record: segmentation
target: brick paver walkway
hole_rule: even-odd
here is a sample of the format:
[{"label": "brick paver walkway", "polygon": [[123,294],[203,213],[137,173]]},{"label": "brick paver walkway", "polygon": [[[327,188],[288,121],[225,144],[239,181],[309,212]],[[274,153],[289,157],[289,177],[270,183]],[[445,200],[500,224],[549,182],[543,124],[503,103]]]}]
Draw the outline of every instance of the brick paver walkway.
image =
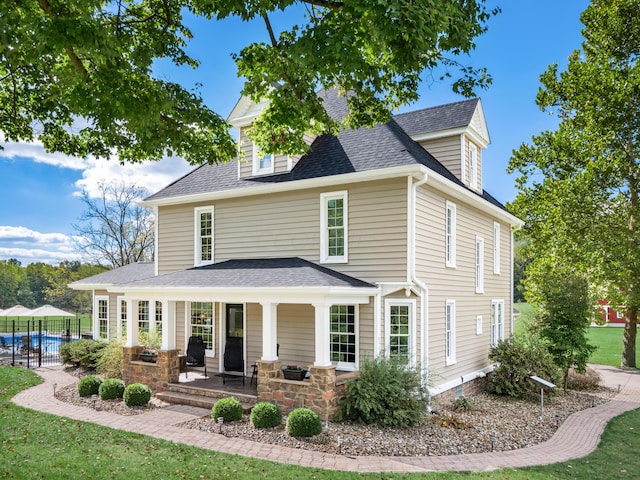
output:
[{"label": "brick paver walkway", "polygon": [[147,435],[212,450],[285,463],[327,469],[362,472],[416,472],[462,470],[480,471],[556,463],[585,456],[596,448],[602,433],[608,421],[619,414],[640,407],[640,371],[624,370],[612,367],[594,366],[602,375],[604,384],[617,390],[619,394],[608,403],[573,414],[560,427],[554,436],[546,442],[527,448],[509,451],[449,456],[419,457],[350,457],[260,443],[194,430],[175,427],[179,423],[208,414],[206,410],[190,407],[176,406],[152,410],[148,413],[135,416],[122,416],[60,402],[53,397],[54,383],[58,389],[77,380],[58,367],[43,367],[36,371],[45,379],[43,383],[19,393],[13,400],[16,404],[39,411],[90,422],[113,428]]}]

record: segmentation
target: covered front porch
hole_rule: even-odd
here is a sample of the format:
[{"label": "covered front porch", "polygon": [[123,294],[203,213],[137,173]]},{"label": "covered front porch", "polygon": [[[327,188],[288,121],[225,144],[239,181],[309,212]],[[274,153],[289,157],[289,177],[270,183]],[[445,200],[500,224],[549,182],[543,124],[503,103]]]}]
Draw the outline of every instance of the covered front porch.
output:
[{"label": "covered front porch", "polygon": [[[368,324],[372,324],[377,287],[300,259],[281,259],[265,261],[236,261],[196,268],[121,286],[127,319],[134,319],[126,323],[125,366],[125,382],[145,380],[155,392],[165,390],[170,383],[186,383],[184,357],[190,336],[202,336],[206,345],[207,379],[201,380],[206,389],[255,390],[258,399],[277,402],[285,411],[301,405],[309,406],[325,417],[331,414],[336,405],[339,385],[335,370],[358,371],[360,318],[365,316]],[[141,301],[150,306],[148,318],[158,318],[162,341],[156,363],[152,365],[140,361],[141,347],[138,336],[138,323]],[[306,379],[298,381],[283,379],[281,368],[285,365],[296,365],[309,372]],[[240,347],[235,348],[234,369],[229,369],[230,343]],[[225,379],[221,375],[230,371],[239,378]],[[239,380],[244,375],[244,384]]]}]

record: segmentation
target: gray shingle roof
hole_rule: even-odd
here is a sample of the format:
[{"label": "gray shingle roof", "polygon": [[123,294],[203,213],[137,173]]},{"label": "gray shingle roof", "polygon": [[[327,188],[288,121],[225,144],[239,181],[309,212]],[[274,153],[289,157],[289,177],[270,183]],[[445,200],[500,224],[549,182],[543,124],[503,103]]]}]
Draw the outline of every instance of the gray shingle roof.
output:
[{"label": "gray shingle roof", "polygon": [[392,118],[411,136],[425,133],[434,132],[468,126],[471,122],[474,113],[480,99],[474,98],[444,105],[419,110],[396,115]]},{"label": "gray shingle roof", "polygon": [[[239,178],[236,162],[201,166],[146,199],[158,200],[184,196],[219,192],[248,188],[259,185],[280,183],[395,167],[420,164],[461,186],[468,189],[462,182],[420,145],[410,138],[413,121],[422,134],[424,128],[452,128],[469,123],[479,100],[472,99],[395,116],[386,124],[373,127],[342,131],[337,136],[321,135],[312,143],[310,152],[303,156],[290,172],[267,176]],[[328,112],[334,116],[339,116],[346,106],[345,99],[330,91],[321,91],[320,95]],[[482,198],[504,210],[503,205],[484,191]]]},{"label": "gray shingle roof", "polygon": [[127,265],[117,268],[83,279],[74,282],[70,285],[80,286],[85,285],[113,285],[120,284],[152,277],[154,276],[154,263],[140,262]]},{"label": "gray shingle roof", "polygon": [[297,257],[291,258],[253,259],[244,259],[232,260],[170,273],[128,283],[126,287],[203,287],[219,288],[232,287],[240,288],[283,287],[338,287],[375,288],[374,285]]}]

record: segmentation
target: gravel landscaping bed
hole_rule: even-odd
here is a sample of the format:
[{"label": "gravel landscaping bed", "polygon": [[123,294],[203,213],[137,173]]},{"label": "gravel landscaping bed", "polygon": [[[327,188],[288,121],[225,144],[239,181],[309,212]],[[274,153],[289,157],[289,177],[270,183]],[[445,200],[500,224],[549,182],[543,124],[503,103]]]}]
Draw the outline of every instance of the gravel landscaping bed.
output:
[{"label": "gravel landscaping bed", "polygon": [[[270,429],[255,429],[246,416],[242,421],[222,424],[222,434],[231,437],[238,437],[260,442],[346,455],[403,456],[453,455],[457,454],[512,450],[544,442],[554,434],[560,424],[572,413],[607,402],[610,392],[602,391],[597,395],[569,392],[550,399],[545,396],[544,419],[540,419],[540,403],[506,399],[487,394],[481,394],[466,398],[473,406],[469,410],[454,410],[452,405],[433,405],[438,414],[430,414],[421,425],[411,428],[397,429],[329,422],[320,435],[306,439],[289,437],[283,425]],[[182,423],[182,427],[218,433],[220,428],[212,418],[206,417]]]},{"label": "gravel landscaping bed", "polygon": [[[281,426],[269,429],[255,429],[246,415],[241,421],[223,424],[220,433],[220,426],[209,416],[192,420],[178,425],[184,428],[195,429],[260,442],[346,455],[405,456],[449,455],[510,450],[534,445],[545,441],[553,435],[561,423],[571,414],[609,401],[615,392],[605,389],[601,389],[594,393],[584,393],[571,391],[551,397],[545,396],[544,419],[540,418],[540,402],[508,399],[485,393],[466,397],[470,408],[464,409],[455,409],[453,403],[433,404],[433,410],[418,427],[403,429],[382,428],[371,426],[332,422],[326,423],[322,434],[307,439],[290,437],[284,429],[284,420]],[[106,400],[79,397],[76,383],[56,390],[55,398],[72,404],[123,415],[138,415],[168,405],[154,398],[146,407],[127,407],[122,400]]]}]

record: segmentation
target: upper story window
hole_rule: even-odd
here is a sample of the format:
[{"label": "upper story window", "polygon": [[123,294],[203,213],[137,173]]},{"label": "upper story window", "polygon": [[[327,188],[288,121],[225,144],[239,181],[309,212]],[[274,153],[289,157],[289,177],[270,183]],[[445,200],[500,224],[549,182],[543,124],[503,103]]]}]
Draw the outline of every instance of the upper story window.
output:
[{"label": "upper story window", "polygon": [[195,209],[195,248],[194,265],[203,265],[213,263],[214,259],[214,206],[200,207]]},{"label": "upper story window", "polygon": [[500,274],[500,224],[494,221],[494,227],[493,250],[493,268],[494,274]]},{"label": "upper story window", "polygon": [[446,204],[446,214],[445,237],[445,262],[447,267],[456,267],[456,205],[447,201]]},{"label": "upper story window", "polygon": [[477,148],[473,143],[469,143],[469,183],[472,188],[477,188],[478,172],[478,153]]},{"label": "upper story window", "polygon": [[348,262],[348,198],[347,191],[321,194],[321,235],[320,242],[321,248],[320,261],[325,263],[336,262]]},{"label": "upper story window", "polygon": [[262,152],[260,148],[254,145],[253,152],[253,160],[252,175],[259,175],[270,174],[274,173],[274,155]]},{"label": "upper story window", "polygon": [[484,293],[484,239],[480,237],[476,237],[476,249],[475,262],[476,284],[476,293]]}]

